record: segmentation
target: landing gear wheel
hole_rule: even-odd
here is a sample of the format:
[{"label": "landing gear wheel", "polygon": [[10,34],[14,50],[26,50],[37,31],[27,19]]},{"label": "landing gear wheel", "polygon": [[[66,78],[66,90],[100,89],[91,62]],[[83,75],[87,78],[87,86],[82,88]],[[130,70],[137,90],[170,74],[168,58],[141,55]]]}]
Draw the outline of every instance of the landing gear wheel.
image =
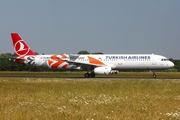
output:
[{"label": "landing gear wheel", "polygon": [[94,78],[95,77],[95,73],[93,72],[89,73],[85,73],[84,76],[86,78],[91,78],[89,77]]},{"label": "landing gear wheel", "polygon": [[156,75],[153,75],[153,78],[156,78]]},{"label": "landing gear wheel", "polygon": [[89,73],[85,73],[84,76],[85,78],[89,78],[90,76],[90,74]]},{"label": "landing gear wheel", "polygon": [[156,78],[156,75],[154,70],[153,73],[153,78]]},{"label": "landing gear wheel", "polygon": [[94,78],[95,77],[95,73],[93,72],[91,72],[90,77]]}]

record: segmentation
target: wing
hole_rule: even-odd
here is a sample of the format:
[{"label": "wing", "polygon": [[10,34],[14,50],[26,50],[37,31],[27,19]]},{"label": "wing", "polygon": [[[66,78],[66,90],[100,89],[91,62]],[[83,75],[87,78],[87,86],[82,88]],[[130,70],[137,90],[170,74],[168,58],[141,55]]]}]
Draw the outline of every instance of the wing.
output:
[{"label": "wing", "polygon": [[66,62],[76,65],[80,65],[81,67],[81,65],[85,66],[83,65],[88,66],[93,66],[97,67],[101,66],[105,66],[106,65],[99,64],[89,63],[79,62],[68,60]]},{"label": "wing", "polygon": [[99,64],[88,62],[90,63],[81,62],[73,61],[69,60],[65,61],[70,64],[77,65],[75,66],[80,67],[81,70],[93,70],[95,67],[106,66],[105,64]]},{"label": "wing", "polygon": [[94,70],[95,67],[106,66],[106,64],[104,64],[101,60],[100,58],[99,60],[100,56],[97,60],[97,56],[96,58],[90,55],[83,56],[77,55],[69,55],[69,59],[64,59],[67,63],[71,64],[76,68],[74,69],[86,70],[84,71]]}]

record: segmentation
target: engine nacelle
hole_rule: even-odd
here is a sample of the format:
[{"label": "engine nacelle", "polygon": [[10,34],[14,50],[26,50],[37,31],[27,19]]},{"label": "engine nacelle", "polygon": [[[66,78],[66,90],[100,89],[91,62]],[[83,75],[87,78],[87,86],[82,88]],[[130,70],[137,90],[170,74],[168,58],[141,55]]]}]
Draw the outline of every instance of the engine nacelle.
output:
[{"label": "engine nacelle", "polygon": [[97,67],[94,69],[94,73],[97,74],[110,74],[111,72],[111,67]]}]

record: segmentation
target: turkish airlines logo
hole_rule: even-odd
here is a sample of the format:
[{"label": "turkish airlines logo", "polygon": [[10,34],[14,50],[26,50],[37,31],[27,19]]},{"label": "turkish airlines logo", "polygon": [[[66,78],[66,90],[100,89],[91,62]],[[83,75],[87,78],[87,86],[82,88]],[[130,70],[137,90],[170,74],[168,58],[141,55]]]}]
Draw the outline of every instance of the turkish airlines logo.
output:
[{"label": "turkish airlines logo", "polygon": [[14,46],[14,49],[17,55],[25,55],[29,52],[30,48],[27,46],[23,40],[20,40],[16,42]]}]

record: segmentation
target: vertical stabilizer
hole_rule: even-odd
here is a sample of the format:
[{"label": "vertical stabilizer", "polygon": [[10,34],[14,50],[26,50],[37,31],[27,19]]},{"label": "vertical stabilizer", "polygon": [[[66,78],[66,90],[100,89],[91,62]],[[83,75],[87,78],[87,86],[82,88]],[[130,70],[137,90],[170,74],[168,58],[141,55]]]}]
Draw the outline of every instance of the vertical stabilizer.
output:
[{"label": "vertical stabilizer", "polygon": [[32,55],[36,55],[35,52],[33,52],[23,39],[21,37],[18,33],[11,33],[12,40],[15,53],[16,53],[16,56],[21,56]]}]

